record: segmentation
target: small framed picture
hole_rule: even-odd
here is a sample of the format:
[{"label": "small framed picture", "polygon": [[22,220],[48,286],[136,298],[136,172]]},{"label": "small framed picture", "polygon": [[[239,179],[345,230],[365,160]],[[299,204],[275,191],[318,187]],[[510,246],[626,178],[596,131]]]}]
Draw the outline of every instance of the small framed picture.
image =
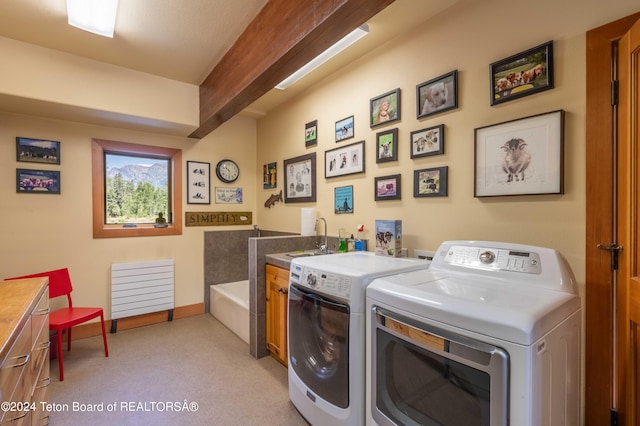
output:
[{"label": "small framed picture", "polygon": [[341,214],[352,213],[354,212],[353,191],[353,185],[348,185],[350,186],[336,187],[334,191],[334,210],[335,214]]},{"label": "small framed picture", "polygon": [[376,133],[377,149],[376,163],[380,163],[392,161],[397,161],[398,157],[398,146],[397,142],[398,136],[398,129],[394,128],[387,131]]},{"label": "small framed picture", "polygon": [[391,123],[400,120],[401,115],[400,112],[400,89],[399,88],[370,99],[370,127],[374,127]]},{"label": "small framed picture", "polygon": [[18,168],[16,171],[16,193],[23,193],[46,194],[61,194],[60,179],[60,171],[22,169]]},{"label": "small framed picture", "polygon": [[263,189],[270,189],[277,188],[277,162],[273,162],[263,165]]},{"label": "small framed picture", "polygon": [[375,177],[375,201],[392,200],[401,200],[401,174],[397,174],[393,175],[379,177]]},{"label": "small framed picture", "polygon": [[325,178],[329,178],[358,173],[365,172],[365,157],[364,155],[365,141],[360,141],[354,143],[330,150],[325,151]]},{"label": "small framed picture", "polygon": [[559,110],[475,129],[475,184],[474,197],[550,194],[563,194],[563,174],[564,110]]},{"label": "small framed picture", "polygon": [[411,132],[410,139],[411,159],[442,154],[444,154],[444,124],[439,125]]},{"label": "small framed picture", "polygon": [[285,196],[284,203],[312,202],[316,202],[316,153],[314,152],[309,154],[289,159],[284,160],[285,178],[284,182],[285,186]]},{"label": "small framed picture", "polygon": [[414,197],[447,197],[447,182],[448,166],[424,169],[414,171]]},{"label": "small framed picture", "polygon": [[316,145],[318,140],[317,137],[317,120],[311,121],[313,122],[306,123],[305,128],[305,147],[308,147]]},{"label": "small framed picture", "polygon": [[215,204],[243,204],[243,191],[241,187],[215,187]]},{"label": "small framed picture", "polygon": [[458,71],[455,70],[448,73],[422,83],[416,86],[416,110],[418,119],[437,114],[454,109],[458,108]]},{"label": "small framed picture", "polygon": [[494,105],[520,98],[554,88],[553,73],[553,41],[543,44],[490,64],[490,104]]},{"label": "small framed picture", "polygon": [[16,137],[16,160],[19,162],[29,162],[51,164],[60,164],[60,142],[56,141],[20,137]]},{"label": "small framed picture", "polygon": [[187,161],[187,204],[210,204],[210,163],[206,162]]},{"label": "small framed picture", "polygon": [[335,141],[338,142],[355,137],[354,136],[354,115],[340,120],[335,123]]}]

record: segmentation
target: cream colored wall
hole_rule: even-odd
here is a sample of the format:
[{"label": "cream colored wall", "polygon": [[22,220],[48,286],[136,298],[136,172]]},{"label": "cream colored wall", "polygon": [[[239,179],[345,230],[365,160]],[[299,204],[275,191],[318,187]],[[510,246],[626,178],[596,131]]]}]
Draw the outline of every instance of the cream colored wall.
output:
[{"label": "cream colored wall", "polygon": [[[365,236],[372,239],[375,219],[401,219],[403,223],[403,245],[411,249],[436,249],[442,240],[462,239],[508,241],[556,248],[567,257],[580,283],[584,283],[585,199],[585,31],[634,12],[639,7],[630,1],[622,1],[540,0],[526,7],[515,6],[513,0],[465,1],[409,33],[382,46],[378,50],[331,76],[298,98],[258,121],[258,166],[278,160],[279,189],[283,182],[282,160],[313,152],[317,155],[317,204],[280,204],[266,210],[261,203],[276,190],[258,190],[259,223],[262,228],[300,232],[300,207],[316,206],[319,215],[327,218],[330,235],[336,235],[341,227],[355,233],[356,224],[363,222],[368,229]],[[566,110],[564,195],[521,196],[486,199],[474,198],[474,128],[559,109]],[[489,103],[489,64],[549,40],[554,42],[555,89],[493,107]],[[415,95],[416,85],[454,70],[459,70],[459,109],[420,120],[416,119]],[[365,139],[366,173],[330,179],[324,179],[324,151]],[[413,170],[440,166],[449,166],[449,195],[445,198],[413,198]],[[401,121],[372,129],[368,126],[369,99],[396,88],[401,88]],[[445,124],[445,154],[412,160],[409,148],[410,132],[439,124]],[[397,162],[375,164],[375,132],[398,127],[399,153]],[[374,176],[402,174],[402,200],[374,202]],[[333,211],[334,187],[354,185],[354,214],[335,215]],[[334,137],[334,122],[350,115],[355,115],[355,138],[336,143]],[[304,124],[318,119],[318,146],[305,149],[303,140]]]},{"label": "cream colored wall", "polygon": [[[238,229],[238,227],[184,227],[182,236],[98,239],[92,238],[91,138],[96,138],[183,149],[183,163],[189,160],[211,162],[212,199],[214,186],[222,186],[215,176],[215,163],[221,159],[230,158],[236,160],[241,168],[240,178],[235,185],[244,188],[244,203],[240,205],[216,204],[212,201],[211,205],[189,205],[183,202],[183,211],[255,211],[254,176],[256,131],[255,119],[239,117],[234,118],[200,141],[190,139],[44,119],[0,112],[0,221],[3,225],[0,249],[0,278],[33,273],[56,268],[69,267],[74,285],[74,302],[79,305],[103,306],[110,319],[110,264],[168,258],[175,259],[175,306],[184,306],[203,302],[203,235],[204,231]],[[15,136],[56,140],[61,142],[61,162],[60,166],[16,162]],[[15,194],[15,168],[59,170],[61,174],[61,194]],[[186,175],[182,183],[186,186]]]}]

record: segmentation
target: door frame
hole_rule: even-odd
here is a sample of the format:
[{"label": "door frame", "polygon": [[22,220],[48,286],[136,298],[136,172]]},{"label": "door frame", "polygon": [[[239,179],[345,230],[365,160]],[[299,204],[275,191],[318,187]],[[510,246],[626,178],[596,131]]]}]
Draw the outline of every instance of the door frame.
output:
[{"label": "door frame", "polygon": [[[610,253],[597,248],[597,244],[612,244],[614,235],[613,222],[613,144],[614,120],[611,99],[612,62],[611,49],[612,42],[621,38],[640,17],[638,13],[588,31],[586,37],[586,231],[585,329],[585,386],[584,425],[610,425],[613,385],[613,318],[614,295],[612,290],[613,276],[610,267]],[[624,398],[620,397],[618,402],[620,410],[624,411]]]}]

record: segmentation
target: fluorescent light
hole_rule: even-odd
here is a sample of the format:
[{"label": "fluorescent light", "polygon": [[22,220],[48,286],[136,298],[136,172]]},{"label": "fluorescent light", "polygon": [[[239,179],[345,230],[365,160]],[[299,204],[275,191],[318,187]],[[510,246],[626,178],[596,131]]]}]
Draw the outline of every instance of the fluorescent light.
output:
[{"label": "fluorescent light", "polygon": [[274,87],[281,90],[285,89],[337,54],[368,34],[369,28],[367,24],[363,24],[337,42],[315,58]]},{"label": "fluorescent light", "polygon": [[118,0],[66,0],[67,4],[68,21],[69,25],[103,36],[112,38],[114,33],[115,22]]}]

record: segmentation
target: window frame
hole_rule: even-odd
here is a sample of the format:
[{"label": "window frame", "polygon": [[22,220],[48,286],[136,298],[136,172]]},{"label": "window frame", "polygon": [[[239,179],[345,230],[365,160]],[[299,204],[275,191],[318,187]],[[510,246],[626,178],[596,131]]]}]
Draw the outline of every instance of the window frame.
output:
[{"label": "window frame", "polygon": [[[92,195],[93,217],[93,238],[137,237],[178,235],[182,235],[182,151],[178,149],[167,148],[98,139],[92,139]],[[152,224],[139,224],[132,228],[126,228],[119,224],[106,224],[105,217],[105,172],[104,157],[105,153],[138,156],[154,156],[160,158],[168,159],[170,163],[169,205],[169,211],[168,215],[171,221],[166,228],[157,228]]]}]

